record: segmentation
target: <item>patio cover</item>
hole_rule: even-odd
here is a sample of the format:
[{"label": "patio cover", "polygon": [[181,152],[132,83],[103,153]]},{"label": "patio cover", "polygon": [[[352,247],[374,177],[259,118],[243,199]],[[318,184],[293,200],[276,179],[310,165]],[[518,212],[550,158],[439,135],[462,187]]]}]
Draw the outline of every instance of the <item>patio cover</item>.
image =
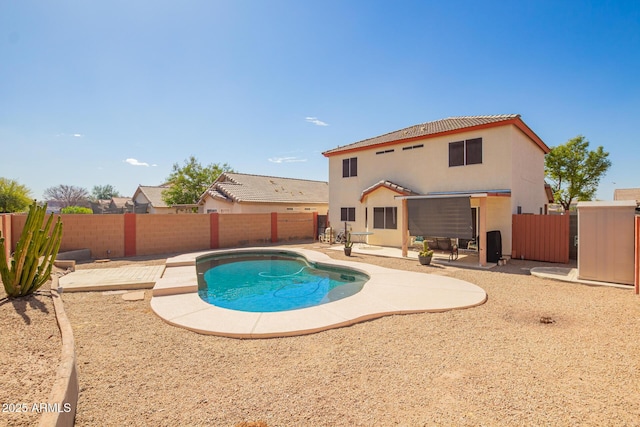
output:
[{"label": "patio cover", "polygon": [[460,197],[407,198],[408,216],[408,226],[410,234],[414,236],[444,237],[466,239],[470,239],[474,238],[473,233],[472,216],[470,202],[470,196],[464,196]]}]

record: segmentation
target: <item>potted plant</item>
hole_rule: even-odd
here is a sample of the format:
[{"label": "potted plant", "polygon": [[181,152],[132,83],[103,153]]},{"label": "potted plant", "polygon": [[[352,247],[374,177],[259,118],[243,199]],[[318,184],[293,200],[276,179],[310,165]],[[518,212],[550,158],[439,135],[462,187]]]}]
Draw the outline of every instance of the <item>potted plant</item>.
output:
[{"label": "potted plant", "polygon": [[431,248],[430,250],[427,239],[424,239],[423,244],[423,250],[419,252],[419,256],[418,256],[420,264],[423,265],[430,265],[431,261],[434,252]]},{"label": "potted plant", "polygon": [[351,240],[350,232],[347,232],[346,235],[346,239],[344,245],[344,252],[346,256],[351,256],[351,252],[353,244],[353,243]]}]

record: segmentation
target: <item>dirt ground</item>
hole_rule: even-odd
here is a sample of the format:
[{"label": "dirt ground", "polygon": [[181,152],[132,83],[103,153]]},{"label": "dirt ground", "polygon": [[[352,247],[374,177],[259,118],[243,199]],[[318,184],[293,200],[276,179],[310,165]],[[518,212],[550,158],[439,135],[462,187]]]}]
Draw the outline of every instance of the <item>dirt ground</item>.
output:
[{"label": "dirt ground", "polygon": [[[254,340],[243,340],[201,335],[166,324],[150,310],[150,290],[144,301],[126,302],[118,295],[106,295],[100,292],[62,294],[74,332],[81,390],[76,419],[77,425],[194,425],[234,426],[243,422],[262,421],[268,426],[505,425],[603,425],[640,426],[640,299],[629,289],[589,286],[542,279],[529,275],[529,268],[546,264],[516,260],[487,272],[434,265],[425,268],[416,261],[356,254],[348,259],[399,269],[449,275],[478,285],[488,292],[488,301],[480,307],[446,312],[390,316],[342,328],[300,337]],[[49,364],[60,355],[59,335],[45,293],[20,306],[0,301],[0,322],[14,326],[15,333],[2,335],[2,363],[16,370],[2,375],[2,402],[37,400],[48,396],[47,372],[38,368]],[[76,268],[113,268],[132,263],[155,264],[164,262],[165,256],[80,264]],[[32,425],[33,414],[0,414],[0,425]],[[334,258],[346,258],[341,251],[328,250],[325,244],[293,245],[322,251]],[[26,363],[14,363],[26,354]],[[45,394],[36,397],[36,388]],[[40,357],[49,363],[37,363]]]}]

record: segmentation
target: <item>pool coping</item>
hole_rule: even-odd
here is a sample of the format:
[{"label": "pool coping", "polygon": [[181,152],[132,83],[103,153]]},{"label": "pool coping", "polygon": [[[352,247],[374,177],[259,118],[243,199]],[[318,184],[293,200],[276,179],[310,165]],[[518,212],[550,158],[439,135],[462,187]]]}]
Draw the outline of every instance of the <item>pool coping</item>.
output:
[{"label": "pool coping", "polygon": [[[389,315],[428,312],[437,312],[474,307],[483,304],[487,299],[487,294],[482,288],[465,281],[445,276],[391,269],[363,263],[333,259],[323,253],[306,249],[282,247],[257,247],[253,248],[213,250],[186,254],[167,259],[165,272],[154,287],[151,302],[151,309],[167,323],[199,333],[236,338],[268,338],[303,335],[351,325]],[[196,257],[208,254],[234,252],[251,252],[256,251],[283,251],[297,254],[316,264],[351,268],[368,275],[370,279],[359,293],[340,300],[308,308],[279,312],[261,313],[243,312],[221,308],[208,304],[198,296],[195,263]]]}]

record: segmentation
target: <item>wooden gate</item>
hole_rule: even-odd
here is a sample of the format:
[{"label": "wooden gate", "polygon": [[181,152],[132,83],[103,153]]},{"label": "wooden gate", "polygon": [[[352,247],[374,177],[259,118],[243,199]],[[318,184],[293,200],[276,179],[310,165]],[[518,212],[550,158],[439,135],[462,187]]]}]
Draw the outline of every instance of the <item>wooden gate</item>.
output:
[{"label": "wooden gate", "polygon": [[512,250],[512,258],[561,263],[569,263],[569,215],[523,215],[513,215],[512,228],[513,237]]}]

